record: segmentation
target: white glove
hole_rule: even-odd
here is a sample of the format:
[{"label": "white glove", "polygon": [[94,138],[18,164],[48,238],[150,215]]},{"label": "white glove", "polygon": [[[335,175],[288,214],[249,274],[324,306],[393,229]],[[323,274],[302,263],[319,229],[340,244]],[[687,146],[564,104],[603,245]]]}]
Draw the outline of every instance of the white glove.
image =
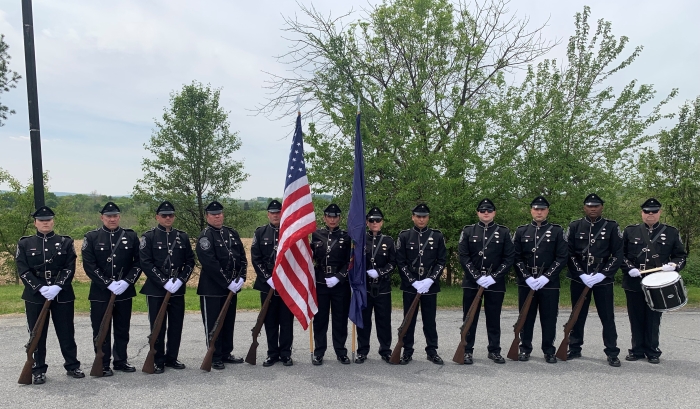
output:
[{"label": "white glove", "polygon": [[46,291],[43,295],[48,300],[53,300],[61,290],[61,287],[60,287],[56,285],[52,285],[48,287]]},{"label": "white glove", "polygon": [[174,293],[178,291],[183,284],[183,283],[180,279],[176,279],[174,283],[172,283],[171,288],[169,291],[174,294]]},{"label": "white glove", "polygon": [[411,286],[415,288],[417,292],[419,292],[422,286],[421,282],[422,282],[422,280],[420,281],[414,281]]},{"label": "white glove", "polygon": [[227,287],[230,291],[236,293],[236,289],[237,285],[236,281],[232,281]]},{"label": "white glove", "polygon": [[119,288],[119,285],[117,281],[113,281],[113,282],[109,284],[107,288],[112,292],[116,295]]},{"label": "white glove", "polygon": [[591,275],[587,274],[582,274],[580,277],[581,281],[587,286],[590,288],[594,285],[592,284],[591,283]]},{"label": "white glove", "polygon": [[46,297],[46,293],[48,292],[49,288],[49,286],[42,286],[39,290],[42,296]]},{"label": "white glove", "polygon": [[492,285],[496,283],[495,279],[491,276],[485,276],[483,282],[484,283],[480,285],[484,287],[485,288],[487,288]]},{"label": "white glove", "polygon": [[329,288],[331,288],[338,284],[340,280],[336,277],[325,278],[328,289]]},{"label": "white glove", "polygon": [[629,270],[628,275],[631,277],[640,277],[641,275],[640,270],[636,268]]},{"label": "white glove", "polygon": [[173,283],[169,278],[164,284],[163,287],[166,291],[173,293],[175,291],[172,291]]},{"label": "white glove", "polygon": [[270,277],[267,281],[267,284],[272,288],[270,289],[275,290],[275,288],[272,277]]},{"label": "white glove", "polygon": [[537,281],[536,279],[532,277],[528,277],[525,281],[526,283],[531,289],[536,291],[537,290],[536,285],[537,287]]},{"label": "white glove", "polygon": [[129,287],[129,283],[124,280],[118,280],[117,283],[118,287],[116,292],[113,292],[117,295],[120,295],[125,292],[128,288]]},{"label": "white glove", "polygon": [[367,270],[367,274],[372,278],[374,279],[378,278],[379,275],[375,268],[370,270]]},{"label": "white glove", "polygon": [[538,290],[544,287],[550,280],[545,276],[540,276],[537,280],[536,278],[537,285],[536,290]]},{"label": "white glove", "polygon": [[476,282],[478,285],[483,287],[484,285],[485,276],[483,276],[479,277],[476,281]]},{"label": "white glove", "polygon": [[594,285],[599,283],[605,279],[607,277],[606,276],[600,273],[598,273],[593,275],[592,275],[589,281],[590,285],[591,283],[590,287],[594,286]]},{"label": "white glove", "polygon": [[675,271],[676,269],[676,264],[674,263],[669,263],[661,266],[662,271]]},{"label": "white glove", "polygon": [[417,291],[422,294],[427,293],[434,282],[435,281],[429,278],[425,278],[427,279],[421,280],[421,286],[420,290]]},{"label": "white glove", "polygon": [[243,286],[245,282],[245,280],[241,277],[240,277],[234,281],[235,285],[235,291],[233,292],[240,292],[240,291]]}]

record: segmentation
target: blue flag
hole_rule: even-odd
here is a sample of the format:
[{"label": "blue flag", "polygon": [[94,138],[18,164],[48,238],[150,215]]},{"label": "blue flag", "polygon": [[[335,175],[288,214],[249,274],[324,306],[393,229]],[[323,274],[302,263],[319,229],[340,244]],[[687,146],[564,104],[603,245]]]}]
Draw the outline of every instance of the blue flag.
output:
[{"label": "blue flag", "polygon": [[365,251],[366,232],[365,213],[366,204],[365,197],[365,185],[363,151],[360,129],[360,113],[358,112],[356,119],[355,154],[354,174],[351,200],[348,215],[348,233],[352,241],[353,246],[350,264],[348,268],[349,272],[349,278],[352,291],[349,315],[349,319],[359,328],[363,328],[362,310],[367,306]]}]

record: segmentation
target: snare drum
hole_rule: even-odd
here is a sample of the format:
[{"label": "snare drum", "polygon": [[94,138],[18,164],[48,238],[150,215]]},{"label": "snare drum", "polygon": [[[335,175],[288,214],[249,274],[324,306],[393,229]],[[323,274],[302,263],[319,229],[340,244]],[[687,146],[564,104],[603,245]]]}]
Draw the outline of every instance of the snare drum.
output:
[{"label": "snare drum", "polygon": [[676,271],[662,272],[652,274],[644,278],[641,283],[647,304],[652,310],[663,312],[676,310],[686,305],[687,301],[687,290],[681,277]]}]

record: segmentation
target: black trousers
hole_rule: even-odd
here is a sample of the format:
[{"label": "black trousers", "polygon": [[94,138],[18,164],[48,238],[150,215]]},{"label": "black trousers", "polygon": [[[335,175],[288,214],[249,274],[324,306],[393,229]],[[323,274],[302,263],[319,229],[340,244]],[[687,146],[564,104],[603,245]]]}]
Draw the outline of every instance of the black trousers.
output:
[{"label": "black trousers", "polygon": [[[404,337],[404,350],[403,354],[406,356],[412,356],[414,352],[414,334],[417,320],[418,308],[420,308],[423,327],[423,332],[426,339],[426,345],[425,350],[428,356],[432,356],[437,354],[438,344],[438,337],[436,325],[437,294],[422,294],[418,306],[414,312],[412,319],[410,321],[408,329]],[[407,313],[416,295],[416,294],[407,292],[403,292],[404,317]]]},{"label": "black trousers", "polygon": [[[501,353],[500,340],[501,331],[500,324],[500,318],[505,292],[483,291],[483,302],[486,321],[488,344],[487,348],[489,353]],[[474,348],[476,332],[482,303],[480,302],[477,307],[473,321],[466,338],[466,343],[465,352],[472,353]],[[477,289],[463,288],[463,320],[466,320],[467,313],[478,291]]]},{"label": "black trousers", "polygon": [[[560,290],[558,289],[542,289],[535,291],[520,337],[521,338],[520,351],[530,354],[533,349],[532,343],[534,326],[537,314],[539,310],[542,339],[541,348],[543,353],[553,355],[556,351],[554,344],[556,333],[556,327]],[[530,287],[518,286],[518,293],[519,309],[521,310],[530,291]]]},{"label": "black trousers", "polygon": [[[291,357],[291,352],[293,341],[293,315],[280,296],[273,295],[270,302],[264,323],[268,347],[267,355],[272,358]],[[260,292],[261,306],[267,297],[267,293]]]},{"label": "black trousers", "polygon": [[[51,304],[49,310],[49,316],[45,319],[43,330],[37,348],[34,353],[35,364],[32,369],[32,373],[46,373],[48,366],[45,362],[46,354],[46,341],[50,317],[53,321],[61,352],[64,358],[64,368],[67,370],[72,370],[80,367],[80,363],[77,359],[77,348],[74,335],[74,302],[59,303],[54,300]],[[29,333],[31,333],[44,305],[24,301]]]},{"label": "black trousers", "polygon": [[[178,357],[183,327],[185,308],[184,296],[171,296],[168,303],[162,325],[156,341],[154,363],[160,366],[167,362],[172,363],[176,361]],[[153,326],[164,300],[164,297],[146,296],[150,326],[153,331]],[[165,341],[166,331],[167,326],[167,344]]]},{"label": "black trousers", "polygon": [[[604,351],[606,355],[615,357],[619,355],[619,349],[616,344],[617,342],[617,335],[614,317],[614,301],[613,284],[606,285],[595,285],[588,293],[577,321],[573,328],[570,338],[569,351],[580,352],[582,348],[584,336],[584,328],[587,317],[592,293],[595,300],[596,308],[603,327],[603,342],[605,346]],[[586,286],[584,284],[571,280],[570,286],[572,303],[575,305]]]},{"label": "black trousers", "polygon": [[[115,302],[113,310],[112,320],[110,324],[107,328],[107,332],[102,348],[104,354],[103,361],[103,367],[109,367],[112,356],[114,365],[126,363],[128,358],[127,352],[127,348],[129,341],[130,322],[132,309],[132,298]],[[93,339],[98,336],[99,328],[107,308],[108,302],[91,301],[90,317],[93,331]],[[113,349],[111,339],[112,327],[114,334],[114,342]]]},{"label": "black trousers", "polygon": [[370,338],[372,330],[372,313],[374,310],[377,336],[379,343],[379,356],[390,355],[392,351],[391,346],[392,337],[391,330],[391,293],[377,295],[377,297],[372,297],[369,293],[367,296],[367,307],[362,311],[364,328],[357,328],[358,350],[358,354],[367,355],[370,350]]},{"label": "black trousers", "polygon": [[629,351],[629,353],[639,357],[659,357],[662,352],[659,348],[659,343],[660,325],[662,312],[655,311],[651,310],[646,302],[643,292],[630,291],[626,290],[627,307],[631,330],[632,337],[631,338],[632,347]]},{"label": "black trousers", "polygon": [[318,312],[313,318],[313,323],[314,341],[315,345],[314,352],[314,356],[324,356],[327,348],[327,333],[329,321],[329,317],[332,312],[332,341],[335,352],[337,356],[347,356],[347,350],[345,344],[347,339],[348,327],[348,320],[350,301],[350,284],[344,283],[329,289],[325,289],[317,294],[318,304]]},{"label": "black trousers", "polygon": [[[236,312],[237,296],[233,295],[229,308],[225,317],[219,324],[221,325],[221,330],[215,343],[215,351],[213,355],[212,362],[219,362],[230,355],[233,350],[233,337]],[[207,349],[210,346],[209,341],[210,336],[213,332],[215,324],[224,305],[227,298],[226,296],[200,296],[200,307],[204,325]]]}]

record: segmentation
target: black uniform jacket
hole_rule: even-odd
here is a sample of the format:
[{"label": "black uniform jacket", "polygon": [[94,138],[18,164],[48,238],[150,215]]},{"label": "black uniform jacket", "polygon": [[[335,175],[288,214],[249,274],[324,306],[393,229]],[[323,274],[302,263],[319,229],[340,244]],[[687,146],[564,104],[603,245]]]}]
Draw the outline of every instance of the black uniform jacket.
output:
[{"label": "black uniform jacket", "polygon": [[391,274],[396,265],[396,251],[393,239],[389,236],[385,235],[380,232],[375,236],[368,232],[366,239],[365,254],[366,266],[366,270],[375,269],[380,276],[376,279],[366,276],[367,286],[367,291],[371,294],[371,289],[376,286],[379,294],[391,293]]},{"label": "black uniform jacket", "polygon": [[74,301],[75,297],[71,282],[74,276],[76,261],[73,239],[68,236],[62,236],[51,232],[45,235],[37,231],[36,235],[23,237],[18,242],[16,258],[17,272],[25,287],[22,296],[23,300],[33,303],[43,303],[47,300],[41,295],[39,289],[43,286],[58,285],[62,289],[53,301],[61,303]]},{"label": "black uniform jacket", "polygon": [[[167,281],[173,278],[180,279],[184,284],[190,279],[195,263],[193,250],[188,236],[185,232],[173,228],[168,233],[164,227],[158,226],[144,233],[141,238],[140,245],[140,259],[141,267],[147,279],[140,293],[152,296],[164,297],[168,291],[163,288]],[[186,285],[182,285],[173,296],[180,296],[186,293]]]},{"label": "black uniform jacket", "polygon": [[515,261],[514,265],[519,286],[527,286],[525,280],[530,277],[536,278],[543,275],[550,279],[543,289],[560,288],[560,274],[567,262],[568,247],[564,237],[564,231],[561,225],[549,223],[546,219],[539,227],[534,221],[529,224],[517,227],[514,237]]},{"label": "black uniform jacket", "polygon": [[262,292],[266,293],[270,291],[270,287],[267,283],[267,279],[271,278],[276,257],[279,238],[279,226],[276,227],[269,223],[268,224],[257,228],[254,235],[251,247],[251,259],[256,275],[256,279],[254,283],[253,288]]},{"label": "black uniform jacket", "polygon": [[139,257],[139,238],[133,230],[118,228],[112,231],[104,226],[98,229],[89,232],[85,235],[82,247],[83,266],[87,275],[92,281],[88,298],[92,301],[98,301],[107,302],[112,294],[107,288],[113,281],[124,280],[130,284],[129,288],[124,292],[116,297],[117,301],[136,297],[136,292],[133,285],[139,277],[141,272]]},{"label": "black uniform jacket", "polygon": [[475,282],[483,275],[491,275],[496,282],[484,291],[505,292],[505,277],[515,261],[514,245],[511,238],[510,231],[507,227],[491,222],[487,225],[482,222],[465,226],[462,231],[458,248],[459,249],[460,263],[464,271],[464,278],[461,287],[475,289],[480,286]]},{"label": "black uniform jacket", "polygon": [[313,255],[316,285],[318,291],[328,291],[325,280],[326,278],[335,277],[341,281],[334,287],[339,287],[347,283],[348,273],[348,267],[351,256],[351,240],[346,231],[337,227],[331,230],[327,226],[316,230],[312,235],[311,247]]},{"label": "black uniform jacket", "polygon": [[[624,261],[620,268],[624,272],[622,283],[624,290],[641,291],[641,282],[644,277],[630,277],[627,273],[632,269],[636,268],[640,271],[660,266],[671,262],[676,264],[676,271],[679,271],[685,267],[687,254],[678,230],[674,227],[656,222],[650,229],[645,223],[627,226],[623,233],[623,245]],[[653,247],[653,251],[649,251],[641,229],[646,229],[650,241]]]},{"label": "black uniform jacket", "polygon": [[198,285],[197,294],[207,296],[227,296],[229,292],[228,285],[238,277],[246,279],[247,257],[239,235],[235,229],[225,226],[219,229],[209,225],[200,234],[196,248],[197,255],[202,267]]},{"label": "black uniform jacket", "polygon": [[447,253],[444,236],[441,231],[427,227],[420,229],[415,226],[411,229],[404,230],[399,233],[396,244],[396,257],[401,279],[401,290],[410,293],[417,293],[412,284],[416,281],[420,281],[430,277],[434,282],[426,294],[432,294],[440,291],[440,278],[446,264]]},{"label": "black uniform jacket", "polygon": [[596,285],[605,285],[613,283],[615,274],[623,261],[622,233],[617,222],[601,217],[594,221],[586,217],[571,222],[565,236],[568,243],[568,277],[575,281],[580,282],[580,274],[592,274],[596,272],[604,274],[606,278]]}]

